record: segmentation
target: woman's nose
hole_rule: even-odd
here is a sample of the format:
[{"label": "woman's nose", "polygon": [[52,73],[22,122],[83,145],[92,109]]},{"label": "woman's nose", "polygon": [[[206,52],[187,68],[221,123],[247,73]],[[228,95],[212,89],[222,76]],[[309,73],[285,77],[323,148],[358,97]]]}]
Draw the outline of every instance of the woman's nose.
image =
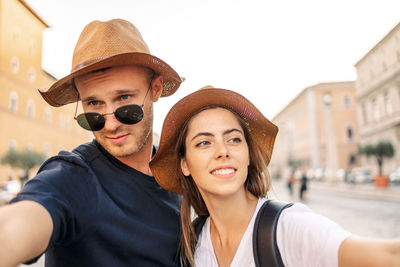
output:
[{"label": "woman's nose", "polygon": [[229,152],[225,144],[223,143],[221,143],[216,145],[216,158],[224,158],[222,157],[228,158],[229,156]]}]

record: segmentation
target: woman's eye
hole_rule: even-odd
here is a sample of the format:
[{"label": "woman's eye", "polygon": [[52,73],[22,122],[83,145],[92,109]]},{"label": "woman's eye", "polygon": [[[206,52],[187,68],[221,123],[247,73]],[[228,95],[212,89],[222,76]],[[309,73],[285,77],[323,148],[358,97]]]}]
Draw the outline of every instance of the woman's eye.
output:
[{"label": "woman's eye", "polygon": [[196,147],[202,147],[207,145],[211,143],[207,141],[203,141],[199,142],[197,145],[196,143]]},{"label": "woman's eye", "polygon": [[229,141],[229,142],[234,143],[239,143],[243,140],[241,138],[237,137],[233,138],[232,137]]}]

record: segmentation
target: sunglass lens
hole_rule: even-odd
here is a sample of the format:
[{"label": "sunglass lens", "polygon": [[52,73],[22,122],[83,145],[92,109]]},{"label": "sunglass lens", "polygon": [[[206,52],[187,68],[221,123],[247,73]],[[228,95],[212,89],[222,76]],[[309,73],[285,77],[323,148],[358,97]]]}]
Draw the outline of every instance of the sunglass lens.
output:
[{"label": "sunglass lens", "polygon": [[76,119],[79,125],[83,128],[90,131],[97,131],[101,130],[104,126],[105,124],[105,120],[104,116],[98,113],[84,113],[79,115],[78,115]]},{"label": "sunglass lens", "polygon": [[134,104],[130,105],[123,106],[117,109],[114,114],[117,119],[121,122],[125,124],[135,124],[139,122],[143,119],[143,109],[139,105]]}]

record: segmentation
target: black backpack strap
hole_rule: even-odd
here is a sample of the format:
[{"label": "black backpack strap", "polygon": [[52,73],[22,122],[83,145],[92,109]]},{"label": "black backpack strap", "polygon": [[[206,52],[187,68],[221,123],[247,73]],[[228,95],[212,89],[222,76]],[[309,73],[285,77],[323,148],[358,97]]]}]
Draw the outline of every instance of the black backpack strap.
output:
[{"label": "black backpack strap", "polygon": [[277,227],[277,223],[282,210],[293,205],[293,203],[287,203],[271,200],[267,200],[262,206],[259,211],[256,218],[254,226],[253,235],[253,254],[255,262],[256,267],[284,267],[281,257],[277,244],[276,235]]}]

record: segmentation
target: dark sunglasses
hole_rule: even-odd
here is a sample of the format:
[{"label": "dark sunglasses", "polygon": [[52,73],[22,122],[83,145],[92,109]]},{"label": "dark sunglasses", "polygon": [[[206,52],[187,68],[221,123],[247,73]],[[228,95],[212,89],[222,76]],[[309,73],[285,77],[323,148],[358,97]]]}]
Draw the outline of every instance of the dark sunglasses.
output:
[{"label": "dark sunglasses", "polygon": [[151,82],[147,91],[142,105],[132,104],[119,107],[114,112],[110,113],[106,113],[102,114],[94,112],[83,113],[77,116],[76,116],[78,105],[78,101],[77,104],[75,113],[74,118],[82,128],[91,131],[98,131],[104,128],[106,120],[105,116],[114,114],[115,118],[122,123],[130,125],[135,124],[139,122],[143,119],[144,114],[143,109],[146,97],[148,93],[151,88]]}]

